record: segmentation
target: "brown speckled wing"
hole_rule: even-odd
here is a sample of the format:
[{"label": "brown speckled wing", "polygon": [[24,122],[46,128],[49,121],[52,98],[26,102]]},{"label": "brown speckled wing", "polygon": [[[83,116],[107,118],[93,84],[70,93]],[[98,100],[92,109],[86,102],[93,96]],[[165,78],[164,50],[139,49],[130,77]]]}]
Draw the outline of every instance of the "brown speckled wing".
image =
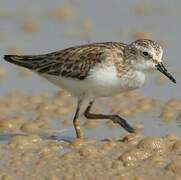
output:
[{"label": "brown speckled wing", "polygon": [[47,74],[59,76],[60,75],[64,77],[69,77],[79,79],[81,80],[86,78],[88,74],[90,69],[94,67],[97,63],[101,63],[106,57],[104,50],[98,47],[90,46],[81,46],[83,47],[71,48],[62,51],[58,53],[52,54],[52,59],[55,59],[55,62],[48,68],[50,69],[46,69],[43,67],[38,70],[38,72],[43,73],[47,73]]},{"label": "brown speckled wing", "polygon": [[70,48],[56,52],[51,53],[43,55],[36,56],[25,56],[7,55],[6,54],[5,59],[10,62],[27,68],[35,71],[41,74],[46,74],[58,76],[68,77],[75,78],[81,80],[85,79],[88,75],[89,74],[89,70],[95,66],[97,64],[102,62],[106,60],[106,59],[110,54],[112,50],[116,48],[123,47],[123,45],[119,43],[108,42],[106,43],[97,43],[79,46]]}]

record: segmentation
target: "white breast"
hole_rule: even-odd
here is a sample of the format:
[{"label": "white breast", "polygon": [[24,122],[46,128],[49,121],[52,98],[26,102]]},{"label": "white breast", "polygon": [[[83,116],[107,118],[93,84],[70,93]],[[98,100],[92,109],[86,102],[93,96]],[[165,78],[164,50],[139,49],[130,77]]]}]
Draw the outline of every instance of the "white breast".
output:
[{"label": "white breast", "polygon": [[83,80],[81,80],[70,78],[63,77],[59,76],[45,75],[42,76],[51,82],[67,90],[72,94],[75,96],[81,96],[84,94],[95,97],[104,96],[108,96],[112,95],[121,91],[120,86],[120,80],[117,76],[117,74],[116,70],[114,66],[107,67],[101,68],[95,68],[89,72],[89,76]]},{"label": "white breast", "polygon": [[117,94],[121,92],[134,89],[139,87],[143,84],[145,79],[145,75],[139,72],[127,72],[123,77],[119,78],[117,74],[117,72],[115,66],[107,66],[109,67],[99,68],[95,68],[90,71],[88,78],[81,80],[57,76],[47,75],[42,75],[51,82],[67,90],[72,94],[75,96],[81,96],[85,94],[87,96],[94,97],[98,97],[111,96],[115,94]]},{"label": "white breast", "polygon": [[89,73],[91,74],[87,80],[91,85],[92,83],[92,93],[96,95],[97,96],[110,96],[121,92],[121,84],[120,79],[117,75],[117,72],[115,66],[111,65],[113,66],[109,66],[102,68],[95,68]]},{"label": "white breast", "polygon": [[140,71],[136,71],[130,70],[121,77],[121,83],[123,88],[124,86],[127,90],[131,89],[129,90],[135,89],[140,87],[144,84],[145,80],[145,76],[146,77],[144,72]]}]

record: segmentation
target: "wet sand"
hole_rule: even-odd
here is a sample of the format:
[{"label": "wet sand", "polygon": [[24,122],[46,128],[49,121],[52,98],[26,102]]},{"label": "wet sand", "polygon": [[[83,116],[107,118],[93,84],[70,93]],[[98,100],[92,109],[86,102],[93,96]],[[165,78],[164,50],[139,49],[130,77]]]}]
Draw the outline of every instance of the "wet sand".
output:
[{"label": "wet sand", "polygon": [[27,136],[14,136],[8,143],[0,145],[0,154],[1,158],[0,169],[0,178],[4,180],[19,179],[25,179],[29,180],[34,179],[38,180],[45,179],[53,180],[64,179],[66,180],[95,179],[103,180],[101,179],[130,180],[139,180],[148,179],[152,180],[163,179],[168,180],[172,179],[179,180],[181,177],[181,139],[173,135],[170,135],[162,137],[142,137],[138,134],[133,135],[129,135],[115,139],[110,140],[108,139],[100,141],[92,140],[84,140],[60,141],[49,139],[42,139],[38,136],[33,135]]},{"label": "wet sand", "polygon": [[[136,134],[129,134],[119,126],[108,120],[86,120],[83,116],[79,118],[85,139],[79,140],[75,139],[75,134],[72,123],[72,118],[75,111],[76,103],[69,93],[59,89],[27,70],[1,61],[0,76],[0,180],[111,180],[181,180],[181,140],[180,136],[181,116],[181,97],[179,84],[175,86],[160,74],[153,76],[145,86],[138,91],[117,95],[108,99],[101,99],[96,102],[92,111],[97,113],[118,114],[125,118],[136,130]],[[0,54],[2,60],[4,54],[40,54],[54,51],[76,45],[100,41],[113,41],[130,42],[138,38],[152,38],[158,40],[163,46],[165,51],[164,60],[179,83],[181,74],[179,66],[180,50],[180,8],[179,2],[172,3],[168,1],[153,1],[149,3],[126,1],[83,1],[79,0],[63,1],[56,0],[48,1],[26,1],[22,0],[6,1],[0,0],[1,5],[0,14]]]},{"label": "wet sand", "polygon": [[[79,119],[85,134],[85,139],[79,140],[74,138],[74,130],[72,127],[72,117],[75,107],[74,100],[66,91],[60,91],[55,94],[26,95],[21,92],[13,91],[0,99],[0,112],[1,116],[0,123],[0,138],[1,142],[0,147],[0,179],[5,180],[17,179],[38,180],[46,179],[51,180],[66,179],[64,180],[97,179],[121,179],[125,180],[162,179],[168,180],[181,178],[181,140],[179,136],[172,134],[164,136],[145,136],[142,132],[143,128],[141,124],[135,124],[136,133],[132,134],[125,133],[123,129],[110,121],[94,120],[86,120],[82,117]],[[100,102],[94,109],[95,112],[101,112],[106,108],[108,112],[121,114],[126,118],[143,116],[147,113],[152,113],[156,110],[159,110],[161,119],[165,122],[173,121],[173,116],[176,116],[180,112],[181,102],[175,99],[171,99],[166,102],[159,101],[152,98],[147,98],[133,92],[116,96],[104,102]],[[114,137],[98,139],[86,137],[87,131],[92,131],[95,129],[101,133],[100,125],[106,126],[108,131],[112,131],[118,127],[120,133],[115,139]],[[123,100],[123,104],[116,101],[118,98]],[[70,127],[73,136],[67,136],[70,132]]]}]

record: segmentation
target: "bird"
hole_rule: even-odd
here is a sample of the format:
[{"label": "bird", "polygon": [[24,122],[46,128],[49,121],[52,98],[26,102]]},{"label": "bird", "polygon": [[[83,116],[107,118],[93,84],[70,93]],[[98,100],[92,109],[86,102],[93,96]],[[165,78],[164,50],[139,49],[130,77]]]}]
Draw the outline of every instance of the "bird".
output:
[{"label": "bird", "polygon": [[148,73],[146,72],[154,72],[156,69],[166,76],[174,83],[176,83],[176,81],[172,75],[168,71],[162,62],[163,50],[160,44],[154,40],[148,39],[139,39],[130,43],[114,42],[99,42],[79,45],[54,52],[38,55],[4,55],[4,59],[8,62],[18,65],[31,70],[56,85],[70,92],[77,100],[77,107],[73,119],[73,123],[76,134],[76,138],[84,138],[79,123],[78,118],[80,114],[80,110],[84,101],[89,101],[88,106],[85,108],[84,115],[87,119],[108,119],[115,123],[119,124],[123,128],[130,133],[135,133],[135,129],[123,118],[116,114],[96,114],[91,112],[91,109],[96,99],[103,97],[109,97],[117,94],[134,90],[141,87],[145,82],[146,77]]}]

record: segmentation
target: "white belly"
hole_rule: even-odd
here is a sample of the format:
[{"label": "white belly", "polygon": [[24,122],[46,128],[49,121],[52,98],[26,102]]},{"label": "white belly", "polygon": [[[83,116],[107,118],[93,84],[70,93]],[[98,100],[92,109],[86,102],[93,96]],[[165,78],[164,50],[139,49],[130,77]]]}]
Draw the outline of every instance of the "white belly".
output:
[{"label": "white belly", "polygon": [[44,77],[51,82],[59,86],[68,91],[73,95],[76,96],[80,96],[85,95],[93,97],[99,97],[110,96],[121,92],[121,89],[119,84],[112,82],[103,80],[99,81],[99,80],[96,81],[92,79],[79,80],[70,78],[59,77],[55,76],[47,75],[42,76]]},{"label": "white belly", "polygon": [[123,78],[119,78],[116,71],[115,67],[107,67],[109,68],[99,69],[95,69],[90,72],[91,75],[87,78],[83,80],[55,76],[49,75],[43,75],[46,79],[55,84],[67,90],[73,95],[78,97],[84,95],[94,97],[101,97],[110,96],[126,91],[138,88],[139,87],[143,84],[145,79],[145,75],[141,73],[128,74],[128,76],[124,76]]}]

